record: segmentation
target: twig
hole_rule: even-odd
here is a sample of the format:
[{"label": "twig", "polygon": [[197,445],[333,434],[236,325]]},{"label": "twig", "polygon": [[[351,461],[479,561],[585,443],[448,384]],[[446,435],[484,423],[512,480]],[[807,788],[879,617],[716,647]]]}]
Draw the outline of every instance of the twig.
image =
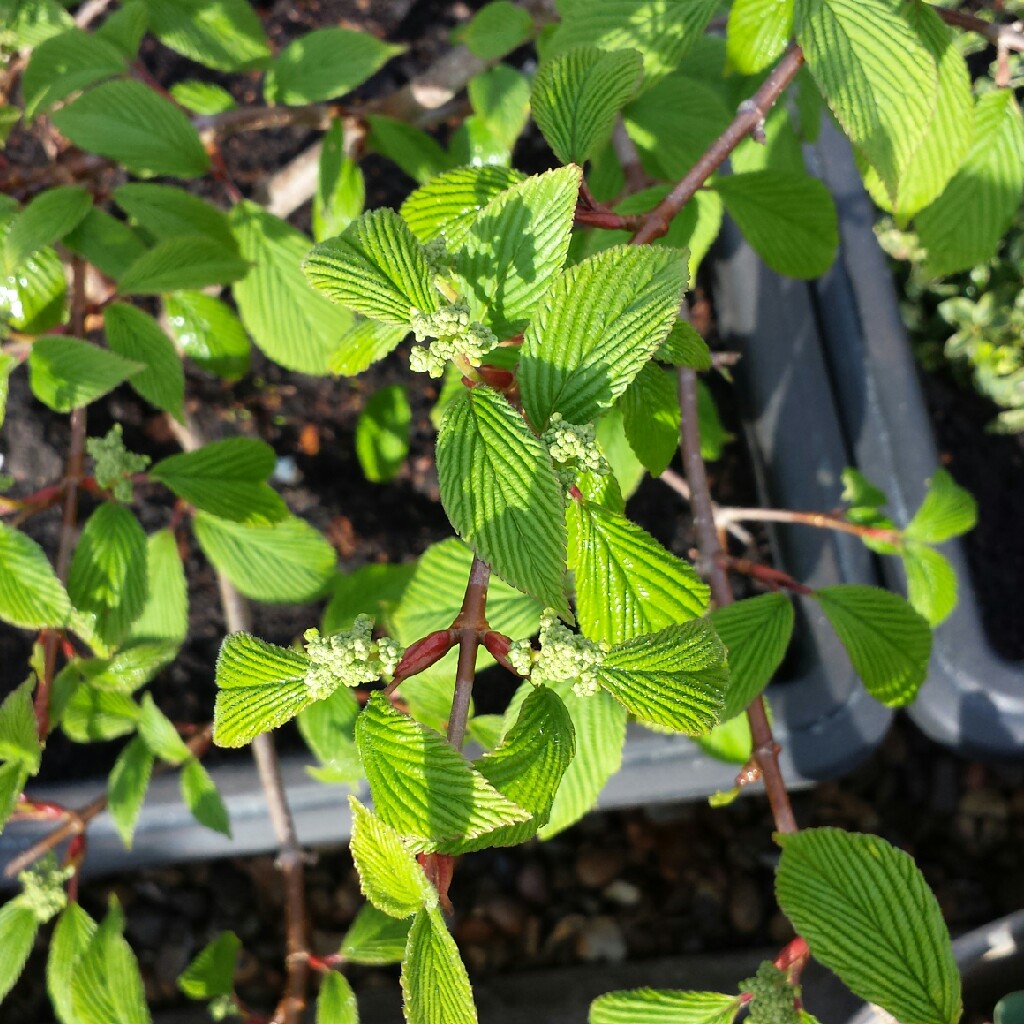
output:
[{"label": "twig", "polygon": [[[665,469],[657,479],[664,483],[688,503],[690,502],[690,488],[686,479],[671,469]],[[741,543],[749,547],[754,545],[755,539],[751,533],[740,526],[738,522],[723,522],[720,517],[720,509],[714,502],[712,506],[715,519],[717,525],[722,526]]]},{"label": "twig", "polygon": [[963,11],[938,7],[931,8],[948,25],[977,33],[986,39],[993,45],[1004,50],[1024,52],[1024,33],[1020,22],[1005,24],[987,21],[973,14]]},{"label": "twig", "polygon": [[780,570],[747,559],[734,557],[723,552],[718,555],[718,562],[725,568],[746,575],[763,583],[774,590],[785,589],[806,596],[810,596],[814,593],[813,589]]},{"label": "twig", "polygon": [[487,629],[486,604],[490,567],[479,558],[474,557],[461,610],[451,628],[459,630],[459,642],[460,646],[452,707],[447,730],[447,737],[450,744],[460,750],[464,741],[476,668],[477,648],[480,638]]},{"label": "twig", "polygon": [[91,23],[99,18],[111,4],[112,0],[87,0],[79,8],[74,17],[75,23],[79,29],[86,29]]},{"label": "twig", "polygon": [[894,544],[899,542],[901,538],[900,531],[892,529],[875,527],[854,523],[831,514],[774,509],[731,507],[718,507],[715,512],[716,521],[720,527],[727,527],[739,521],[752,522],[771,522],[804,525],[841,532]]}]

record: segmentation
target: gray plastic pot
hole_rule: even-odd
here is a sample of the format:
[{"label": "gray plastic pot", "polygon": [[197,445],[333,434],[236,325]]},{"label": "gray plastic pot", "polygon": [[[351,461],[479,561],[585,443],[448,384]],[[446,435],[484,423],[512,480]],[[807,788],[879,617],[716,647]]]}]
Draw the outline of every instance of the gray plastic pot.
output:
[{"label": "gray plastic pot", "polygon": [[[817,170],[835,197],[840,217],[840,254],[833,268],[815,286],[815,306],[822,325],[825,353],[839,411],[857,466],[889,495],[892,518],[904,525],[925,495],[926,482],[940,463],[910,347],[900,317],[892,279],[872,229],[876,213],[864,191],[844,137],[826,123],[816,152]],[[984,633],[963,544],[954,540],[941,548],[957,572],[960,588],[957,609],[937,631],[929,677],[908,713],[929,737],[976,757],[1024,757],[1024,663],[1007,661],[994,652]],[[906,588],[900,560],[885,559],[883,570],[891,587]]]}]

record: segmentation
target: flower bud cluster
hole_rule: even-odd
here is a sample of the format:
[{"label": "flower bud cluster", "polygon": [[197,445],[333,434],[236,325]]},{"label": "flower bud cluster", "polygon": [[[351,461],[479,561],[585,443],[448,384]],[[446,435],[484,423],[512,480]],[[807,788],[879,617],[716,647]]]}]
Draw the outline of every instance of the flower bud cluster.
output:
[{"label": "flower bud cluster", "polygon": [[572,679],[574,692],[581,697],[592,696],[600,689],[598,670],[609,648],[607,644],[594,642],[568,629],[551,609],[546,609],[540,620],[540,650],[533,650],[529,640],[516,640],[511,643],[507,656],[509,662],[518,673],[526,677],[534,673],[546,681],[555,682]]},{"label": "flower bud cluster", "polygon": [[67,896],[64,889],[65,882],[74,875],[75,868],[70,866],[63,868],[59,867],[52,853],[18,874],[18,880],[22,888],[22,895],[18,897],[23,904],[31,909],[40,923],[45,923],[61,912],[67,904]]},{"label": "flower bud cluster", "polygon": [[590,472],[603,476],[610,472],[610,468],[596,441],[596,430],[593,424],[573,424],[566,421],[558,412],[552,414],[549,425],[542,438],[547,446],[555,466],[556,473],[565,487],[572,486],[579,472]]},{"label": "flower bud cluster", "polygon": [[460,357],[472,364],[476,364],[499,343],[496,335],[480,322],[471,320],[468,300],[459,299],[454,302],[446,303],[434,313],[413,312],[412,327],[417,341],[434,340],[427,346],[414,348],[410,355],[410,367],[416,371],[426,372],[433,378],[442,377],[448,360]]},{"label": "flower bud cluster", "polygon": [[116,423],[103,438],[89,438],[86,443],[86,451],[94,460],[94,477],[101,487],[110,489],[117,500],[124,502],[130,502],[132,498],[132,486],[130,478],[133,473],[144,471],[150,462],[149,457],[128,451],[124,446],[121,425]]},{"label": "flower bud cluster", "polygon": [[453,259],[448,250],[444,237],[439,236],[422,245],[422,251],[432,272],[436,274],[442,274],[452,267]]},{"label": "flower bud cluster", "polygon": [[748,1020],[751,1024],[799,1024],[800,1014],[796,1007],[797,990],[789,983],[786,972],[777,967],[769,961],[764,961],[758,968],[755,977],[747,979],[740,984],[740,990],[750,994],[752,998]]},{"label": "flower bud cluster", "polygon": [[326,698],[340,685],[351,687],[392,676],[402,654],[401,648],[389,637],[372,640],[373,618],[362,614],[356,618],[351,629],[322,637],[316,628],[305,631],[305,651],[310,660],[310,665],[305,675],[305,683],[316,701]]}]

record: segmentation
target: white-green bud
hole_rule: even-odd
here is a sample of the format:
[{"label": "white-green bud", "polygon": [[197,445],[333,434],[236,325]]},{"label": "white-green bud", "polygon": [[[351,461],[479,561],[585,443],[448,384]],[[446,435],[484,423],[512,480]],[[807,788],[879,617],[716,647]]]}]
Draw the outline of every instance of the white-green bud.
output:
[{"label": "white-green bud", "polygon": [[579,472],[590,472],[603,476],[610,472],[610,468],[596,441],[596,430],[593,424],[573,424],[566,421],[558,412],[552,414],[548,427],[542,438],[547,446],[555,467],[556,473],[565,487],[572,486]]},{"label": "white-green bud", "polygon": [[433,339],[427,347],[414,348],[410,355],[410,366],[414,371],[427,372],[431,377],[438,378],[443,375],[447,361],[461,357],[474,366],[498,344],[497,336],[480,322],[471,320],[469,305],[465,299],[460,299],[444,305],[433,313],[414,312],[411,323],[417,342]]},{"label": "white-green bud", "polygon": [[574,692],[581,697],[593,696],[600,688],[598,670],[608,649],[608,644],[594,642],[568,629],[559,619],[553,609],[545,609],[540,621],[540,651],[534,651],[527,640],[517,640],[511,645],[508,657],[514,668],[523,675],[534,673],[542,679],[552,682],[572,680]]},{"label": "white-green bud", "polygon": [[326,698],[340,685],[353,687],[392,676],[403,651],[391,638],[372,639],[373,619],[365,615],[359,615],[349,630],[322,637],[316,628],[308,629],[304,635],[306,642],[305,650],[310,663],[305,675],[305,682],[315,701]]},{"label": "white-green bud", "polygon": [[51,853],[20,873],[17,878],[23,890],[19,900],[31,909],[40,923],[45,923],[62,911],[67,904],[67,896],[64,887],[65,882],[74,875],[74,867],[61,868],[57,864],[56,857]]}]

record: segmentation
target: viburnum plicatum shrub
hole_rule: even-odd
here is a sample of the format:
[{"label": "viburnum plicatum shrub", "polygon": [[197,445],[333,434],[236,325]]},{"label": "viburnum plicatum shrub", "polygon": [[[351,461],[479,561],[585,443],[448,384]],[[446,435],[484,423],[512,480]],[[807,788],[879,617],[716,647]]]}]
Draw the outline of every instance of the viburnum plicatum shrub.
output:
[{"label": "viburnum plicatum shrub", "polygon": [[[625,515],[625,500],[644,471],[662,473],[686,433],[690,469],[715,418],[694,376],[713,367],[708,346],[681,314],[687,291],[727,212],[765,262],[780,273],[809,279],[827,270],[837,249],[836,209],[801,155],[828,116],[849,136],[870,194],[947,274],[990,257],[1016,212],[1024,185],[1024,127],[1011,89],[972,84],[951,23],[1012,47],[1016,37],[977,17],[896,0],[560,0],[551,20],[502,0],[483,7],[459,33],[469,55],[468,114],[442,144],[416,126],[346,98],[400,49],[341,27],[309,31],[275,54],[247,0],[133,0],[90,12],[82,29],[56,0],[1,0],[0,44],[8,56],[0,131],[41,132],[62,151],[61,174],[3,167],[0,416],[11,375],[25,373],[36,400],[72,421],[66,477],[34,495],[0,497],[0,619],[40,635],[24,681],[0,706],[0,819],[70,816],[25,794],[54,728],[81,743],[125,737],[105,798],[128,845],[156,762],[180,767],[183,798],[202,824],[229,833],[228,813],[200,759],[208,734],[186,741],[143,688],[175,658],[187,635],[188,589],[176,536],[187,525],[230,596],[279,604],[330,596],[321,623],[285,649],[236,628],[220,648],[212,742],[270,756],[266,733],[295,718],[326,783],[368,784],[369,799],[352,799],[352,852],[367,901],[335,958],[316,959],[289,918],[288,990],[272,1020],[299,1020],[309,967],[321,973],[317,1021],[348,1024],[358,1017],[340,962],[399,962],[410,1024],[458,1024],[477,1020],[470,983],[444,920],[454,857],[558,833],[587,812],[619,764],[628,721],[712,742],[739,722],[743,779],[765,778],[779,830],[778,902],[801,936],[732,993],[639,990],[598,998],[590,1022],[701,1022],[814,1020],[801,1004],[799,973],[811,955],[905,1024],[954,1024],[961,1012],[959,981],[939,907],[910,858],[878,838],[824,828],[795,831],[761,696],[788,649],[795,617],[790,596],[778,591],[734,602],[722,586],[714,530],[700,539],[712,586]],[[294,373],[355,377],[412,336],[410,390],[439,378],[436,458],[441,500],[457,537],[433,545],[414,563],[338,573],[331,546],[268,486],[276,458],[268,445],[243,435],[206,443],[186,424],[183,361],[229,381],[248,372],[251,344]],[[910,703],[927,674],[932,630],[953,610],[957,584],[937,545],[972,528],[975,504],[942,469],[908,521],[889,518],[884,494],[851,469],[844,512],[807,516],[904,562],[909,598],[862,585],[793,589],[829,618],[869,693],[890,707]],[[42,927],[49,929],[48,988],[62,1024],[150,1020],[118,903],[97,923],[77,904],[80,834],[61,862],[50,854],[20,868],[21,892],[0,909],[0,995],[13,986]],[[219,148],[220,133],[281,114],[327,123],[311,215],[316,244],[232,183]],[[178,424],[187,450],[154,463],[126,448],[120,430],[89,438],[84,409],[124,382]],[[355,441],[367,476],[387,481],[406,457],[410,407],[402,387],[388,387],[368,402]],[[261,76],[266,109],[248,111],[198,73],[163,92],[135,62],[145,34],[207,69]],[[226,932],[204,949],[179,979],[184,994],[208,1001],[213,1015],[260,1020],[233,992],[238,939]],[[364,210],[360,136],[419,183],[399,209]],[[477,668],[497,662],[523,680],[505,715],[475,715],[470,693]],[[513,147],[532,117],[555,157],[552,169],[529,177],[510,166]],[[19,528],[34,514],[57,504],[65,511],[59,549],[47,553]],[[135,511],[162,487],[176,499],[166,528],[146,536]],[[537,46],[533,78],[500,59],[524,43]],[[285,842],[281,865],[301,882],[301,856]],[[75,535],[78,492],[99,500]],[[694,504],[709,503],[703,479],[691,478]],[[173,180],[204,181],[205,200]],[[461,751],[466,735],[483,751],[472,760]],[[728,7],[724,36],[707,30]]]}]

